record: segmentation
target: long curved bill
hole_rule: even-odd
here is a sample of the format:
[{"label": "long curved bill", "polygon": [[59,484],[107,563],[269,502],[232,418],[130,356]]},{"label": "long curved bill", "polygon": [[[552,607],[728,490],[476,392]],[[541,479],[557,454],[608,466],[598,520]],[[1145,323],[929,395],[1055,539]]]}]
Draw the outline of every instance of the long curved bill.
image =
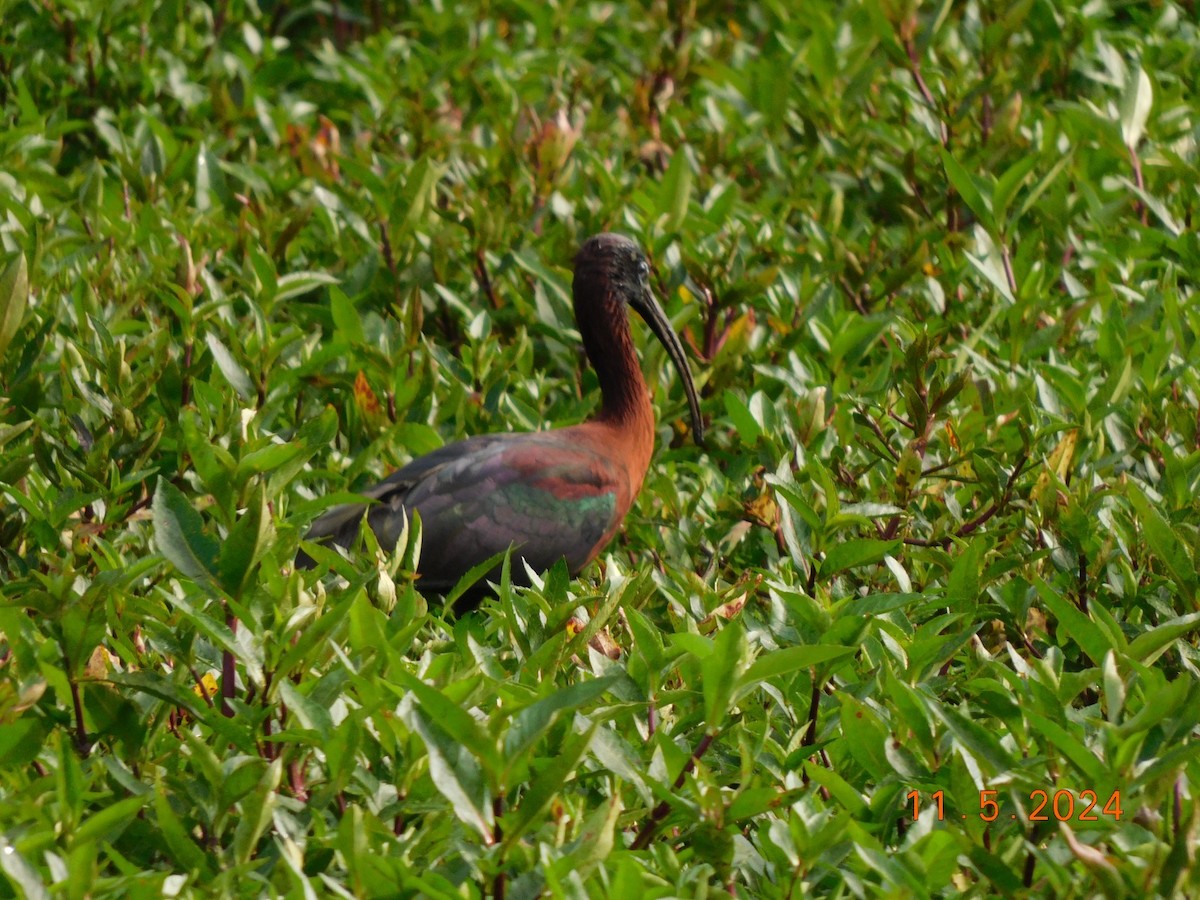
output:
[{"label": "long curved bill", "polygon": [[689,403],[694,439],[698,445],[703,445],[704,428],[695,387],[682,344],[672,329],[664,311],[648,288],[640,296],[629,303],[645,321],[667,352],[683,382]]}]

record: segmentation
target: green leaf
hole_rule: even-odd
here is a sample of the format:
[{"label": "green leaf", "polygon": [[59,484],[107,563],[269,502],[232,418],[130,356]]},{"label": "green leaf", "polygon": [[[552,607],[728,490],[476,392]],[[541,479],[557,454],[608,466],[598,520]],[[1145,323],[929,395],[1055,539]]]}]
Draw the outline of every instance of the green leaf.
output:
[{"label": "green leaf", "polygon": [[445,797],[460,820],[477,831],[484,840],[490,843],[493,839],[492,814],[482,780],[482,774],[477,759],[466,746],[451,739],[435,722],[443,718],[438,710],[428,714],[415,704],[403,704],[400,712],[401,718],[423,741],[428,757],[430,774],[435,788]]},{"label": "green leaf", "polygon": [[288,682],[284,681],[280,685],[281,699],[286,703],[289,710],[295,713],[302,727],[316,732],[323,741],[327,740],[334,727],[333,721],[327,709],[319,704],[314,702],[305,694]]},{"label": "green leaf", "polygon": [[605,768],[634,786],[644,802],[648,804],[653,802],[653,794],[646,780],[646,774],[640,766],[638,755],[631,745],[626,741],[611,727],[602,726],[594,732],[591,748],[593,755]]},{"label": "green leaf", "polygon": [[1130,69],[1127,74],[1127,80],[1122,98],[1120,115],[1122,138],[1127,147],[1135,149],[1142,139],[1153,102],[1153,91],[1151,81],[1143,69],[1139,66]]},{"label": "green leaf", "polygon": [[1144,665],[1150,666],[1176,641],[1200,628],[1200,613],[1191,613],[1167,621],[1144,632],[1130,642],[1125,654]]},{"label": "green leaf", "polygon": [[521,710],[512,721],[504,740],[504,755],[510,767],[530,751],[562,712],[579,708],[610,689],[614,678],[604,677],[575,683],[564,688],[556,689],[548,696]]},{"label": "green leaf", "polygon": [[1023,156],[1007,169],[993,184],[991,207],[998,223],[1001,234],[1005,233],[1008,208],[1016,193],[1039,162],[1039,157],[1035,154],[1031,153]]},{"label": "green leaf", "polygon": [[1171,212],[1161,199],[1153,195],[1127,178],[1118,179],[1123,186],[1134,194],[1141,200],[1173,237],[1178,237],[1184,232],[1185,228]]},{"label": "green leaf", "polygon": [[49,727],[45,721],[32,716],[24,716],[12,722],[0,722],[0,765],[13,768],[18,768],[31,762],[40,754],[46,736],[49,732]]},{"label": "green leaf", "polygon": [[271,544],[274,531],[263,485],[259,483],[252,492],[245,511],[230,530],[227,538],[221,545],[218,569],[219,580],[226,592],[235,598],[240,597],[257,564]]},{"label": "green leaf", "polygon": [[1110,651],[1105,657],[1102,665],[1104,706],[1106,718],[1109,723],[1115,725],[1120,722],[1126,699],[1126,685],[1119,672],[1116,653]]},{"label": "green leaf", "polygon": [[1096,665],[1102,665],[1104,659],[1110,650],[1114,649],[1102,630],[1089,618],[1077,609],[1075,605],[1061,596],[1041,578],[1035,578],[1034,585],[1043,602],[1058,621],[1060,633],[1073,639]]},{"label": "green leaf", "polygon": [[317,448],[310,448],[296,441],[295,443],[273,443],[245,454],[237,462],[234,478],[239,484],[243,484],[250,476],[276,470],[289,465],[295,460],[306,455],[311,456]]},{"label": "green leaf", "polygon": [[829,346],[829,359],[831,368],[837,369],[845,365],[855,365],[863,359],[871,347],[888,328],[891,323],[890,318],[882,315],[860,317],[842,322],[831,339]]},{"label": "green leaf", "polygon": [[160,476],[157,482],[152,508],[155,542],[160,552],[183,574],[203,584],[211,584],[219,549],[217,542],[204,531],[202,519],[180,491]]},{"label": "green leaf", "polygon": [[1009,282],[1003,263],[1002,251],[996,244],[994,239],[983,228],[977,227],[973,233],[979,254],[965,253],[967,260],[1010,304],[1016,304],[1016,297]]},{"label": "green leaf", "polygon": [[339,287],[333,286],[329,291],[331,314],[336,331],[340,339],[350,344],[365,344],[366,340],[361,319],[353,303],[349,298]]},{"label": "green leaf", "polygon": [[513,264],[533,276],[545,291],[555,299],[555,304],[549,304],[546,310],[539,309],[544,318],[550,318],[549,324],[560,327],[564,324],[552,318],[558,309],[571,310],[572,298],[569,280],[565,280],[559,272],[548,266],[533,252],[519,252],[512,255]]},{"label": "green leaf", "polygon": [[1073,161],[1072,156],[1068,153],[1058,160],[1051,168],[1023,198],[1019,209],[1016,215],[1011,218],[1015,221],[1023,218],[1027,212],[1035,207],[1042,196],[1054,183],[1062,173]]},{"label": "green leaf", "polygon": [[0,276],[0,361],[4,359],[5,352],[19,329],[23,319],[28,297],[28,270],[24,253],[18,253],[16,257],[10,260]]},{"label": "green leaf", "polygon": [[1000,743],[998,736],[981,723],[960,713],[948,706],[930,703],[929,708],[947,727],[956,740],[974,757],[987,763],[991,771],[986,774],[995,774],[1007,771],[1012,764],[1011,756]]},{"label": "green leaf", "polygon": [[125,798],[108,804],[92,815],[83,820],[72,836],[72,840],[79,842],[96,840],[100,841],[111,842],[135,819],[150,800],[152,792],[148,792]]},{"label": "green leaf", "polygon": [[519,840],[545,812],[570,777],[574,775],[591,744],[592,737],[598,726],[593,723],[585,732],[569,736],[559,751],[551,757],[546,765],[540,769],[530,788],[523,797],[514,815],[504,820],[504,840],[507,845]]},{"label": "green leaf", "polygon": [[0,867],[15,886],[19,888],[26,900],[50,900],[51,894],[38,871],[4,836],[0,836]]},{"label": "green leaf", "polygon": [[494,742],[473,717],[441,691],[402,669],[397,669],[389,674],[397,680],[397,685],[387,685],[398,694],[410,693],[436,724],[437,728],[462,747],[468,748],[481,757],[490,772],[498,771],[496,751],[493,746]]},{"label": "green leaf", "polygon": [[[953,658],[966,646],[972,642],[977,629],[981,627],[982,623],[976,623],[972,626],[953,628],[944,633],[930,637],[914,640],[908,647],[909,664],[907,670],[910,675],[918,677],[934,667],[940,667]],[[944,622],[948,625],[965,616],[946,616]]]},{"label": "green leaf", "polygon": [[215,754],[205,748],[195,748],[195,741],[189,741],[189,745],[197,751],[197,760],[207,779],[219,786],[218,801],[225,807],[231,807],[240,801],[260,784],[269,765],[268,761],[255,757],[228,758],[222,766]]},{"label": "green leaf", "polygon": [[740,441],[746,445],[754,445],[764,433],[760,424],[744,401],[732,391],[726,391],[723,396],[725,408],[737,431]]},{"label": "green leaf", "polygon": [[256,392],[249,376],[237,361],[229,350],[214,333],[206,334],[206,343],[219,369],[226,379],[244,401],[248,401],[254,398]]},{"label": "green leaf", "polygon": [[147,131],[141,147],[139,171],[148,183],[153,183],[163,175],[166,165],[164,149],[161,139],[152,131]]},{"label": "green leaf", "polygon": [[686,216],[692,188],[693,173],[685,147],[679,147],[674,152],[663,178],[660,189],[658,207],[658,214],[664,217],[662,229],[668,233],[678,231]]},{"label": "green leaf", "polygon": [[668,635],[669,643],[678,650],[689,653],[697,659],[703,661],[709,659],[715,651],[714,641],[698,633],[686,632],[678,632]]},{"label": "green leaf", "polygon": [[1006,896],[1018,895],[1024,892],[1025,887],[1020,877],[1020,870],[1015,871],[1008,861],[989,852],[981,846],[969,848],[968,857],[977,870],[986,878],[990,880],[997,889]]},{"label": "green leaf", "polygon": [[[596,806],[590,816],[585,820],[580,829],[576,850],[558,861],[556,868],[565,868],[570,872],[576,872],[585,877],[593,871],[597,865],[609,859],[617,845],[617,829],[623,809],[620,797],[613,797]],[[614,881],[612,890],[608,897],[638,896],[642,891],[636,890],[631,894],[623,893],[619,884]]]},{"label": "green leaf", "polygon": [[235,501],[235,489],[234,478],[237,464],[228,450],[210,439],[203,431],[199,416],[190,411],[184,411],[180,418],[180,424],[187,452],[204,487],[211,492],[221,509],[230,510]]},{"label": "green leaf", "polygon": [[847,753],[877,781],[882,781],[891,774],[892,768],[887,758],[885,744],[890,738],[889,732],[873,709],[844,693],[837,696],[841,706],[840,720],[842,739]]},{"label": "green leaf", "polygon": [[610,590],[599,607],[595,609],[587,623],[577,637],[579,646],[587,644],[606,626],[619,609],[629,609],[636,606],[645,599],[653,590],[652,578],[649,572],[645,572],[641,576],[630,579],[618,590]]},{"label": "green leaf", "polygon": [[810,531],[818,534],[822,532],[824,523],[820,516],[809,502],[801,493],[798,485],[772,476],[766,479],[778,497],[783,500],[786,506],[797,514]]},{"label": "green leaf", "polygon": [[642,657],[650,670],[656,672],[660,670],[664,661],[664,647],[661,634],[652,624],[643,613],[635,607],[629,607],[624,611],[633,640],[633,650]]},{"label": "green leaf", "polygon": [[1128,486],[1127,495],[1135,511],[1149,549],[1159,559],[1163,562],[1173,579],[1180,588],[1184,600],[1190,602],[1196,598],[1198,583],[1197,572],[1186,542],[1180,538],[1159,510],[1136,484],[1131,482]]},{"label": "green leaf", "polygon": [[982,570],[987,541],[983,538],[976,537],[966,541],[966,546],[955,561],[946,582],[946,603],[952,610],[964,605],[973,605],[979,600],[982,581]]},{"label": "green leaf", "polygon": [[820,574],[823,579],[828,579],[842,572],[862,566],[880,563],[885,556],[894,554],[902,544],[902,540],[852,539],[835,545],[829,548],[825,558],[821,561]]},{"label": "green leaf", "polygon": [[62,626],[63,632],[62,645],[64,654],[71,665],[73,676],[78,676],[84,671],[95,649],[104,637],[107,625],[102,604],[95,602],[94,596],[86,596],[80,601],[72,605],[63,618]]},{"label": "green leaf", "polygon": [[268,766],[254,792],[249,798],[241,803],[242,814],[238,819],[232,846],[235,861],[241,866],[252,860],[262,835],[271,823],[278,797],[277,789],[282,779],[283,767],[283,758],[277,757]]},{"label": "green leaf", "polygon": [[1111,789],[1116,778],[1107,765],[1093,753],[1074,735],[1056,721],[1031,711],[1026,711],[1026,716],[1033,727],[1033,732],[1040,738],[1045,738],[1061,752],[1083,778],[1082,783],[1098,793],[1105,793]]},{"label": "green leaf", "polygon": [[160,781],[154,790],[154,804],[156,824],[172,855],[174,867],[190,873],[208,873],[210,869],[207,856],[191,838],[173,809],[164,786]]},{"label": "green leaf", "polygon": [[[471,567],[445,596],[446,607],[452,607],[456,601],[472,587],[478,583],[497,566],[507,561],[509,557],[509,550],[506,549]],[[419,580],[416,586],[420,587]]]},{"label": "green leaf", "polygon": [[818,763],[809,761],[804,764],[804,772],[813,783],[828,790],[838,803],[852,815],[859,816],[865,816],[869,810],[859,791],[836,772]]},{"label": "green leaf", "polygon": [[705,707],[705,720],[708,732],[712,734],[721,728],[727,714],[739,679],[750,663],[750,650],[740,619],[734,619],[725,624],[712,643],[712,653],[701,662],[702,685]]},{"label": "green leaf", "polygon": [[276,302],[304,295],[322,286],[338,284],[338,279],[326,273],[311,271],[304,271],[285,274],[279,277],[276,283],[276,290],[273,298]]},{"label": "green leaf", "polygon": [[206,141],[199,146],[196,161],[195,184],[195,203],[198,211],[205,212],[217,205],[223,205],[229,197],[228,189],[219,159],[210,149]]},{"label": "green leaf", "polygon": [[203,719],[206,711],[202,700],[198,693],[191,692],[182,687],[176,678],[167,677],[154,672],[137,671],[125,673],[111,673],[107,680],[112,683],[126,688],[132,693],[142,693],[178,707],[199,719]]},{"label": "green leaf", "polygon": [[991,232],[995,232],[995,221],[992,210],[975,179],[947,150],[941,149],[940,154],[944,169],[948,179],[968,207],[973,212],[980,223]]},{"label": "green leaf", "polygon": [[402,238],[408,234],[425,218],[427,210],[433,201],[436,187],[442,175],[442,168],[432,163],[429,156],[422,156],[409,172],[402,197],[404,208],[397,236]]},{"label": "green leaf", "polygon": [[[0,449],[10,441],[21,434],[33,425],[33,420],[27,420],[13,425],[0,425]],[[2,356],[2,350],[0,350],[0,356]]]},{"label": "green leaf", "polygon": [[[291,621],[295,620],[305,612],[311,612],[311,618],[303,618],[299,634],[279,659],[277,672],[281,674],[293,672],[296,668],[321,656],[333,631],[341,629],[343,622],[349,617],[356,600],[350,595],[344,594],[322,609],[315,604],[307,609],[298,609]],[[320,728],[325,719],[318,718],[322,712],[328,718],[328,710],[318,705],[321,713],[308,712],[309,722],[306,727]],[[328,728],[332,729],[332,722],[328,721]]]},{"label": "green leaf", "polygon": [[803,669],[807,669],[837,659],[854,654],[858,648],[827,645],[808,645],[783,648],[769,652],[758,657],[749,667],[741,678],[742,685],[746,686],[755,685],[763,681]]},{"label": "green leaf", "polygon": [[259,457],[254,453],[247,454],[238,464],[239,471],[244,466],[250,467],[250,458],[255,457],[251,471],[258,471],[261,463],[263,472],[270,471],[267,491],[268,497],[274,497],[302,471],[307,463],[333,440],[338,428],[338,415],[332,407],[326,406],[319,415],[304,422],[297,433],[292,444],[300,449],[296,455],[290,455],[278,450],[279,456],[268,456],[268,452],[274,453],[276,444],[262,450],[263,456]]}]

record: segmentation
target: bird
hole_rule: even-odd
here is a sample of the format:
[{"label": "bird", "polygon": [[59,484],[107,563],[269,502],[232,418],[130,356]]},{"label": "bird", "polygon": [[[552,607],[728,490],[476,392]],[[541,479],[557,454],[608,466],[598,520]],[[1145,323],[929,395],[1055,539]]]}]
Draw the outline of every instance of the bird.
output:
[{"label": "bird", "polygon": [[[672,360],[687,394],[694,440],[703,447],[703,419],[685,351],[651,289],[649,262],[636,241],[617,233],[599,233],[584,241],[574,259],[573,307],[584,350],[597,375],[601,396],[600,410],[584,423],[545,431],[479,435],[451,443],[408,463],[377,485],[360,492],[373,503],[340,505],[317,518],[307,531],[307,541],[351,547],[364,515],[383,549],[395,546],[414,511],[420,514],[422,537],[416,585],[423,592],[444,594],[452,590],[466,572],[512,547],[511,582],[529,584],[518,558],[540,573],[564,558],[572,578],[594,560],[615,535],[643,485],[654,447],[655,416],[629,325],[628,307],[640,314]],[[316,562],[301,548],[296,564],[310,569]],[[499,565],[483,577],[498,581]]]}]

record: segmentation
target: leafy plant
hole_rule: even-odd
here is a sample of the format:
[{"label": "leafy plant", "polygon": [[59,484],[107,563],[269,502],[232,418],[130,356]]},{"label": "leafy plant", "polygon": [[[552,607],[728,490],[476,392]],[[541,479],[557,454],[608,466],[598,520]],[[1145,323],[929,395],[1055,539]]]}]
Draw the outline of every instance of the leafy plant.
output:
[{"label": "leafy plant", "polygon": [[[752,896],[1177,896],[1195,890],[1200,424],[1195,291],[1196,27],[1189,5],[807,3],[801,16],[784,3],[315,5],[10,2],[0,62],[0,892],[7,895],[693,896],[720,889]],[[509,569],[479,610],[458,616],[420,589],[418,519],[395,548],[365,536],[349,560],[327,552],[331,576],[293,567],[308,522],[409,459],[466,434],[577,423],[595,407],[596,376],[582,364],[571,309],[570,260],[583,237],[605,228],[631,233],[653,258],[655,285],[690,349],[711,427],[705,451],[688,441],[686,405],[660,352],[642,343],[660,420],[658,449],[637,506],[599,564],[572,581],[561,566],[516,589]]]}]

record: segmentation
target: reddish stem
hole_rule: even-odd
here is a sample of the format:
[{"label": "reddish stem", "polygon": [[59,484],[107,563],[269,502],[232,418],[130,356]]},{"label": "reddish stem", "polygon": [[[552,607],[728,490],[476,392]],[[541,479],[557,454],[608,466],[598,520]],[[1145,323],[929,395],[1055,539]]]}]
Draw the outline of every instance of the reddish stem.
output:
[{"label": "reddish stem", "polygon": [[[1135,178],[1135,183],[1140,190],[1145,191],[1145,186],[1142,168],[1139,156],[1135,147],[1129,146],[1128,148]],[[1148,210],[1146,206],[1139,198],[1135,203],[1135,209],[1139,214],[1141,223],[1148,226]]]},{"label": "reddish stem", "polygon": [[[670,812],[671,806],[670,801],[664,800],[657,805],[641,826],[637,835],[631,845],[630,849],[639,850],[648,847],[661,823]],[[694,771],[696,764],[707,750],[716,736],[715,732],[706,732],[690,756],[673,785],[673,790],[678,791],[685,784],[687,775]]]},{"label": "reddish stem", "polygon": [[[222,678],[221,689],[222,703],[221,710],[223,715],[227,717],[234,717],[234,712],[230,702],[234,696],[235,686],[235,661],[231,651],[225,649],[222,656]],[[226,617],[227,624],[232,634],[236,636],[238,620],[232,613],[227,612]]]}]

